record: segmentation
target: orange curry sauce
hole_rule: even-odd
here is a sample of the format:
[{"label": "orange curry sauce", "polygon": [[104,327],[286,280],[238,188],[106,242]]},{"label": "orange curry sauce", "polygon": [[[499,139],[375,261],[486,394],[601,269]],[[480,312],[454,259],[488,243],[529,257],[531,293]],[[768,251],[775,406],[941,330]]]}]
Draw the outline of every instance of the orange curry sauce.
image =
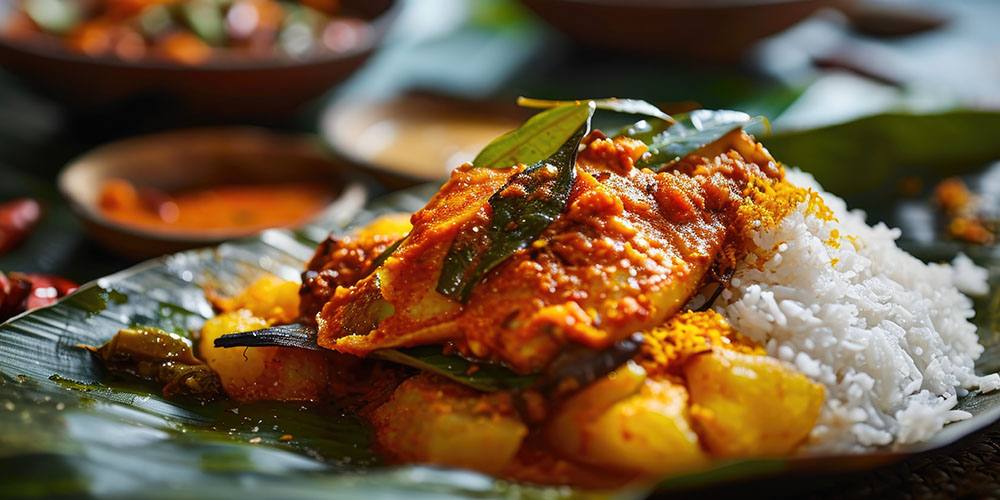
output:
[{"label": "orange curry sauce", "polygon": [[105,182],[99,197],[99,208],[104,215],[115,222],[144,230],[173,233],[196,233],[222,231],[247,234],[270,227],[287,227],[302,224],[314,216],[330,202],[335,193],[328,187],[305,182],[280,183],[267,185],[222,185],[167,194],[158,190],[138,188],[126,180],[114,179]]}]

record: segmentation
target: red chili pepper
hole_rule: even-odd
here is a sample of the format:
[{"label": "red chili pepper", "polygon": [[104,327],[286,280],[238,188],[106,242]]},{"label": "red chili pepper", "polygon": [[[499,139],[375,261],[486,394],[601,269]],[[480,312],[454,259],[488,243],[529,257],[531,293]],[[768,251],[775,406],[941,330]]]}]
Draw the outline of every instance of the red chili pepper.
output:
[{"label": "red chili pepper", "polygon": [[27,298],[31,290],[31,285],[28,281],[13,278],[9,278],[0,271],[0,322],[5,321],[9,318],[25,310],[27,302]]},{"label": "red chili pepper", "polygon": [[42,214],[41,204],[37,200],[30,198],[19,198],[0,204],[0,254],[5,253],[25,239],[39,222]]},{"label": "red chili pepper", "polygon": [[0,271],[0,322],[22,312],[51,304],[60,298],[74,291],[78,288],[77,284],[67,279],[58,276],[41,274],[10,273],[6,276]]}]

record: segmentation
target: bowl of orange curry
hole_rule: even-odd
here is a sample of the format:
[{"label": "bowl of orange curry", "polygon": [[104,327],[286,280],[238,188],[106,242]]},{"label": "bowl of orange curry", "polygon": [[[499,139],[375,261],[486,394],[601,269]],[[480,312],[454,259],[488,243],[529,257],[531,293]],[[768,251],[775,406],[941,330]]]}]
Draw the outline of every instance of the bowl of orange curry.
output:
[{"label": "bowl of orange curry", "polygon": [[301,230],[307,238],[313,232],[321,236],[352,219],[368,198],[364,184],[327,156],[310,136],[280,134],[256,128],[234,127],[184,130],[137,137],[105,145],[74,160],[61,172],[57,185],[92,237],[108,249],[127,257],[144,258],[246,236],[271,228],[289,228]]}]

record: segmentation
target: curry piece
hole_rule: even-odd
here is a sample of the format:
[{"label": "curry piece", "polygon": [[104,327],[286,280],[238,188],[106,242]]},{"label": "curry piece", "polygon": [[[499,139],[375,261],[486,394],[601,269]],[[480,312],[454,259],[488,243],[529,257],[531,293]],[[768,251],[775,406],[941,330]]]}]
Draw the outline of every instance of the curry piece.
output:
[{"label": "curry piece", "polygon": [[690,156],[669,172],[655,173],[634,168],[632,163],[645,152],[645,146],[633,140],[595,137],[578,157],[576,179],[565,211],[530,247],[517,251],[484,277],[464,305],[435,291],[445,256],[456,237],[482,234],[492,218],[488,198],[525,166],[495,169],[460,167],[426,207],[412,216],[413,230],[395,253],[372,273],[352,286],[336,290],[317,318],[320,346],[363,357],[374,349],[451,342],[466,356],[504,363],[520,373],[539,372],[569,344],[600,350],[635,332],[655,326],[679,310],[699,286],[734,234],[729,228],[739,208],[743,189],[751,179],[776,179],[782,176],[766,151],[741,132],[728,137],[721,153],[714,157]]},{"label": "curry piece", "polygon": [[255,330],[276,324],[291,322],[296,316],[299,306],[299,285],[265,274],[236,297],[211,297],[220,314],[207,321],[200,332],[198,354],[219,376],[224,391],[232,398],[244,403],[256,401],[316,401],[332,397],[349,406],[360,408],[379,405],[386,400],[395,388],[409,373],[407,369],[393,364],[367,361],[330,351],[325,352],[283,347],[257,347],[241,349],[218,348],[214,346],[215,339],[225,334]]},{"label": "curry piece", "polygon": [[788,455],[805,441],[816,422],[825,393],[823,387],[812,382],[806,377],[773,358],[743,354],[716,347],[707,353],[692,357],[683,368],[693,404],[691,414],[702,440],[713,455],[726,458],[765,455]]},{"label": "curry piece", "polygon": [[219,376],[224,390],[232,398],[241,402],[248,402],[264,400],[285,401],[316,401],[326,394],[329,374],[327,353],[284,347],[264,347],[240,349],[217,348],[213,346],[214,339],[226,334],[259,329],[268,326],[268,322],[247,309],[240,309],[223,313],[207,321],[201,331],[199,354]]},{"label": "curry piece", "polygon": [[974,194],[959,177],[950,177],[940,182],[934,189],[934,200],[942,209],[948,217],[947,234],[954,239],[971,243],[988,244],[995,241],[995,221],[986,220],[980,215],[982,202],[980,198]]},{"label": "curry piece", "polygon": [[206,295],[217,310],[230,312],[245,309],[266,323],[265,327],[274,324],[284,324],[294,322],[298,315],[299,305],[298,291],[300,286],[293,282],[286,281],[270,274],[264,274],[258,278],[238,296],[232,297],[223,297],[211,289],[206,290]]},{"label": "curry piece", "polygon": [[545,437],[552,448],[564,456],[583,463],[613,470],[637,472],[647,475],[673,473],[698,467],[707,463],[708,457],[699,444],[699,436],[693,431],[689,415],[687,389],[678,381],[648,379],[643,368],[634,363],[629,363],[568,399],[556,412],[545,428]]},{"label": "curry piece", "polygon": [[[825,391],[790,367],[765,355],[762,347],[731,329],[719,313],[691,311],[677,314],[663,325],[646,333],[647,340],[637,358],[560,401],[534,391],[481,393],[427,373],[405,381],[389,401],[370,416],[380,447],[397,461],[433,463],[474,469],[506,478],[541,483],[616,487],[638,478],[675,474],[705,466],[713,458],[790,454],[805,441],[817,418]],[[476,450],[495,450],[486,456]]]},{"label": "curry piece", "polygon": [[380,446],[398,461],[427,463],[467,468],[490,474],[498,474],[514,457],[528,431],[515,408],[513,395],[508,392],[480,393],[442,378],[427,374],[420,374],[406,380],[397,388],[388,402],[375,410],[370,419],[376,430],[376,438]]},{"label": "curry piece", "polygon": [[353,236],[341,236],[331,235],[319,245],[302,275],[299,316],[304,324],[316,325],[316,316],[327,302],[332,298],[337,287],[350,287],[371,272],[374,261],[395,243],[408,233],[411,228],[408,214],[392,214],[378,218]]}]

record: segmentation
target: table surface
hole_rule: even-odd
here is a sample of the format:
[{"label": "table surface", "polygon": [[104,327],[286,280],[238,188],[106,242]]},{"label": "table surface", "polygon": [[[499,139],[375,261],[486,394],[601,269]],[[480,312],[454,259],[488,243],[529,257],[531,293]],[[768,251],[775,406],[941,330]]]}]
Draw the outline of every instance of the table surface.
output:
[{"label": "table surface", "polygon": [[[417,2],[408,2],[386,48],[355,77],[323,99],[281,122],[266,125],[286,131],[313,133],[318,113],[328,99],[362,92],[387,95],[403,91],[429,91],[474,101],[511,99],[520,94],[554,98],[574,96],[636,96],[659,102],[698,101],[705,107],[732,108],[769,116],[778,129],[819,125],[884,110],[912,106],[930,108],[959,105],[996,106],[1000,101],[1000,34],[991,24],[1000,17],[1000,2],[957,1],[943,7],[953,19],[943,30],[905,39],[881,40],[841,31],[839,40],[886,48],[907,64],[919,59],[927,63],[905,74],[903,85],[887,86],[855,74],[804,67],[770,67],[766,64],[725,67],[661,61],[622,55],[598,60],[591,51],[577,48],[504,1],[493,1],[469,6],[458,0],[435,0],[417,8]],[[128,136],[186,126],[220,123],[203,117],[177,117],[161,110],[119,109],[99,118],[71,115],[0,71],[0,201],[24,195],[42,199],[46,210],[42,225],[23,245],[0,258],[0,270],[60,274],[81,283],[137,263],[109,253],[87,238],[53,185],[57,173],[71,159],[96,146]],[[712,490],[708,493],[777,497],[838,498],[983,497],[1000,495],[1000,423],[944,449],[918,455],[876,470],[833,476],[822,474],[759,480]],[[759,58],[787,49],[814,31],[838,25],[829,15],[808,22],[768,42],[755,52]],[[516,19],[499,28],[482,19],[499,18],[501,13]],[[463,11],[453,19],[427,12]],[[374,194],[396,187],[372,182]]]}]

